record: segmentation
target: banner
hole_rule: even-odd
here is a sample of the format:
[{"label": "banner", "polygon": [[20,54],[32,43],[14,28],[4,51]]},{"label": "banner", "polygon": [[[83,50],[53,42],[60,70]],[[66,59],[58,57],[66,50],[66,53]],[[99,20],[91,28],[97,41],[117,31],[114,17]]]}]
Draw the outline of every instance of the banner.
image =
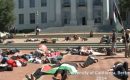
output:
[{"label": "banner", "polygon": [[122,31],[120,30],[124,29],[124,27],[122,19],[120,15],[120,14],[119,10],[115,1],[114,0],[113,9],[113,14],[114,24],[117,32],[118,31]]}]

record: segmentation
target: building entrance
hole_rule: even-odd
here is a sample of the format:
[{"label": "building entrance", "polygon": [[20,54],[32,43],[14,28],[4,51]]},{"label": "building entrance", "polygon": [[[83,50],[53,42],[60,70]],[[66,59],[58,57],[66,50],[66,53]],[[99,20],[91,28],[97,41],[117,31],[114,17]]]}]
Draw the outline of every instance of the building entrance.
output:
[{"label": "building entrance", "polygon": [[84,17],[82,17],[82,25],[86,25],[86,18]]}]

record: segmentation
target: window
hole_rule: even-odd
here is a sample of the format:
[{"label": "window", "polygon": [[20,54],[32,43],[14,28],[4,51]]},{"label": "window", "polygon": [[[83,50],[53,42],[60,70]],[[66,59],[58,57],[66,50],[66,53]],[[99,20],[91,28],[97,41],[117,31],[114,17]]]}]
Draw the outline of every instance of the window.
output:
[{"label": "window", "polygon": [[34,8],[35,6],[35,0],[30,0],[30,8]]},{"label": "window", "polygon": [[24,0],[18,0],[18,3],[19,9],[24,8]]},{"label": "window", "polygon": [[85,0],[78,0],[78,6],[85,6],[86,3]]},{"label": "window", "polygon": [[24,24],[24,14],[19,14],[19,24]]},{"label": "window", "polygon": [[94,0],[93,3],[95,6],[101,6],[102,5],[102,1],[100,0]]},{"label": "window", "polygon": [[41,0],[41,7],[46,7],[47,5],[47,0]]},{"label": "window", "polygon": [[47,12],[41,12],[41,23],[47,23]]},{"label": "window", "polygon": [[101,19],[102,15],[101,16],[102,13],[101,12],[103,11],[95,9],[94,12],[95,10],[94,17],[94,22],[97,23],[101,23],[102,21],[102,17]]},{"label": "window", "polygon": [[66,7],[70,7],[70,0],[63,0],[63,6]]},{"label": "window", "polygon": [[30,13],[30,24],[35,24],[35,13]]},{"label": "window", "polygon": [[63,17],[64,15],[64,21],[63,19],[64,23],[65,24],[70,24],[70,12],[69,11],[65,11]]}]

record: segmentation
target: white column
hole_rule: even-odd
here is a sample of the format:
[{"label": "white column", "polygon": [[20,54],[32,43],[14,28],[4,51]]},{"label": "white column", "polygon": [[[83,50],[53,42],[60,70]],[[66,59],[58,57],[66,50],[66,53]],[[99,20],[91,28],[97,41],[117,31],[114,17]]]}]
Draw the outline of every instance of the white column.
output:
[{"label": "white column", "polygon": [[93,14],[93,0],[87,0],[87,25],[92,25],[90,26],[94,25]]},{"label": "white column", "polygon": [[61,26],[62,25],[62,21],[61,8],[61,3],[62,5],[61,0],[56,0],[56,26]]},{"label": "white column", "polygon": [[71,0],[71,17],[70,24],[73,25],[77,25],[77,15],[76,12],[77,14],[76,10],[77,8],[76,4],[76,0]]},{"label": "white column", "polygon": [[109,24],[109,0],[103,0],[103,24],[105,25]]},{"label": "white column", "polygon": [[46,25],[50,26],[54,26],[55,25],[56,17],[56,3],[55,5],[56,1],[57,0],[47,0],[48,5],[47,3],[48,7],[47,12],[48,17],[47,15],[48,19],[47,18],[48,22],[47,20],[48,24]]}]

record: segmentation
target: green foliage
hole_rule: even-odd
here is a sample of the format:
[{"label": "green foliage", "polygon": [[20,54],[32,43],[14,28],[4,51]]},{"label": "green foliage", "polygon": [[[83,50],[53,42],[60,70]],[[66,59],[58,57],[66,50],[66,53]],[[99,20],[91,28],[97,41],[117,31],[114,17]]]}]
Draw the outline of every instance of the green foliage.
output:
[{"label": "green foliage", "polygon": [[130,0],[119,0],[120,2],[119,6],[120,4],[120,8],[121,7],[125,9],[130,9]]},{"label": "green foliage", "polygon": [[0,0],[0,31],[4,31],[8,30],[9,26],[10,28],[13,23],[15,19],[14,16],[13,11],[14,7],[14,3],[13,0]]},{"label": "green foliage", "polygon": [[122,19],[125,20],[126,20],[126,18],[127,14],[126,14],[130,9],[130,0],[119,0],[119,6],[121,14]]},{"label": "green foliage", "polygon": [[36,31],[33,29],[22,29],[24,30],[20,30],[19,33],[30,33]]}]

